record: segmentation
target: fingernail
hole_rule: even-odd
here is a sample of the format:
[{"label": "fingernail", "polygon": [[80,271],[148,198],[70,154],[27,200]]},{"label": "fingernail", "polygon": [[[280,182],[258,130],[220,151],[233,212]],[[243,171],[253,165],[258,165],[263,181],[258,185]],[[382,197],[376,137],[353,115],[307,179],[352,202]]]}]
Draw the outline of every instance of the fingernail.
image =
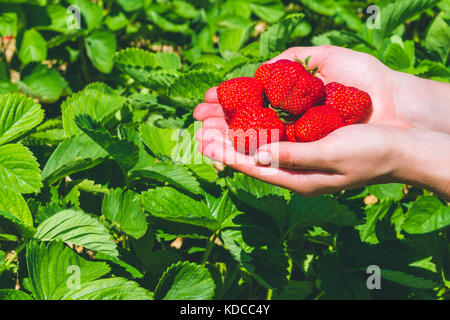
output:
[{"label": "fingernail", "polygon": [[266,152],[258,152],[254,159],[257,164],[266,165],[270,165],[272,161],[272,158],[270,153]]}]

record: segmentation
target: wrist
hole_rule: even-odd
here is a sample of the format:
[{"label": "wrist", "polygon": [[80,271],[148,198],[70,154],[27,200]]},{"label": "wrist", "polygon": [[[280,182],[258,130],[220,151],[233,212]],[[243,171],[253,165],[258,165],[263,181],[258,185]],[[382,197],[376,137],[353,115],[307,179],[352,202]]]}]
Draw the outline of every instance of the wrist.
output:
[{"label": "wrist", "polygon": [[450,135],[441,132],[429,131],[414,129],[405,130],[396,137],[395,142],[395,164],[392,172],[392,176],[396,181],[418,186],[440,194],[446,198],[450,198]]},{"label": "wrist", "polygon": [[450,84],[448,84],[421,78],[409,74],[393,71],[394,101],[396,114],[398,118],[412,124],[416,128],[420,129],[438,131],[444,132],[450,134],[450,124],[448,120],[450,117],[450,101],[448,97],[450,94]]}]

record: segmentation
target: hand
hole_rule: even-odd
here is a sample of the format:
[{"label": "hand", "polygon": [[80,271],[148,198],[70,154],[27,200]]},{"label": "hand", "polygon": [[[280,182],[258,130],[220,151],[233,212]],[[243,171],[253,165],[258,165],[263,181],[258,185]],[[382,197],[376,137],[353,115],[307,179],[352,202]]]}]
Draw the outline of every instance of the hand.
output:
[{"label": "hand", "polygon": [[[368,55],[341,48],[325,46],[312,48],[295,48],[287,51],[270,62],[284,58],[304,60],[308,56],[312,56],[308,67],[319,66],[319,75],[325,83],[337,81],[349,86],[354,86],[367,92],[372,96],[374,110],[367,123],[340,128],[323,139],[312,143],[294,143],[284,142],[262,146],[254,157],[237,153],[226,137],[227,124],[221,107],[218,101],[216,88],[210,89],[205,96],[206,103],[200,104],[194,111],[194,118],[204,121],[203,127],[197,134],[197,138],[200,142],[200,151],[208,157],[224,163],[244,173],[264,181],[284,187],[306,196],[310,196],[363,186],[368,184],[404,181],[421,184],[420,178],[407,176],[412,170],[400,170],[406,164],[399,161],[410,149],[414,149],[420,139],[420,134],[411,135],[411,123],[399,117],[394,102],[392,85],[394,73],[374,58]],[[445,193],[446,185],[439,177],[430,177],[422,185]],[[446,139],[442,137],[444,149],[448,146]]]}]

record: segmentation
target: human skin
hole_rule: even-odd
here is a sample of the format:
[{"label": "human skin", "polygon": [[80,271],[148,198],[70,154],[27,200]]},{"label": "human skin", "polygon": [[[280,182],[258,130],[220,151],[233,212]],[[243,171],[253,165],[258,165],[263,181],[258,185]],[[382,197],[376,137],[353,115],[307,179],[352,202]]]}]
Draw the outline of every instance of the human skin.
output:
[{"label": "human skin", "polygon": [[264,181],[290,189],[304,196],[312,196],[379,183],[399,182],[420,186],[440,194],[445,198],[450,199],[450,94],[450,85],[420,78],[407,74],[391,70],[373,56],[343,48],[331,46],[297,47],[288,50],[268,63],[272,63],[279,59],[304,60],[310,55],[309,68],[318,67],[318,76],[326,83],[336,81],[348,86],[356,87],[369,93],[373,103],[373,111],[363,124],[357,124],[340,128],[322,139],[314,142],[302,143],[282,142],[261,146],[255,155],[238,154],[226,136],[228,125],[225,120],[223,111],[218,101],[216,88],[210,89],[205,96],[206,103],[199,104],[194,111],[194,117],[203,122],[203,128],[199,130],[196,137],[200,142],[200,150],[205,156],[224,163],[237,170]]}]

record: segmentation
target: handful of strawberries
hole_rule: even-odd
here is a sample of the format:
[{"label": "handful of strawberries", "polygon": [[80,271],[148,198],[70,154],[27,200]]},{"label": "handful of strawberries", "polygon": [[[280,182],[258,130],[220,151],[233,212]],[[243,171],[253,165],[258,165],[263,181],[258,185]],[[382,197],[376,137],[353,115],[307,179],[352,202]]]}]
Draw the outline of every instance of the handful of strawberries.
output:
[{"label": "handful of strawberries", "polygon": [[279,60],[274,63],[261,65],[256,72],[254,78],[248,77],[235,78],[220,84],[217,90],[219,101],[224,110],[229,127],[229,137],[238,151],[247,153],[254,153],[259,146],[276,141],[307,142],[319,140],[340,127],[361,122],[370,114],[372,106],[371,98],[366,92],[334,82],[325,85],[321,79],[315,76],[313,71],[306,68],[299,61]]}]

